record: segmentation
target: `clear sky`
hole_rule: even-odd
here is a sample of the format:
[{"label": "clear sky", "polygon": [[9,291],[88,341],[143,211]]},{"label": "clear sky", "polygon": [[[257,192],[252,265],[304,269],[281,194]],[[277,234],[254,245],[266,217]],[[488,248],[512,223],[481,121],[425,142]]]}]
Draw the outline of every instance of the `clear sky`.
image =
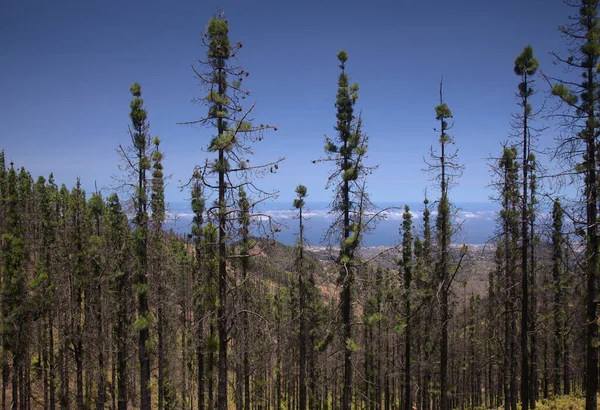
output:
[{"label": "clear sky", "polygon": [[[0,2],[0,146],[17,166],[25,166],[35,176],[54,172],[57,181],[72,187],[79,176],[87,190],[112,184],[109,176],[117,174],[119,158],[115,150],[119,143],[128,144],[129,84],[140,82],[152,132],[163,140],[165,173],[172,175],[167,191],[167,201],[180,201],[190,196],[177,187],[190,176],[194,165],[204,162],[206,148],[213,131],[176,124],[202,117],[207,109],[189,101],[202,95],[190,66],[206,55],[200,40],[210,17],[220,6],[230,23],[230,40],[244,43],[239,58],[251,75],[244,84],[253,92],[249,102],[256,102],[255,122],[274,124],[280,128],[255,146],[256,162],[287,157],[277,174],[266,176],[261,187],[280,190],[280,201],[291,201],[296,184],[306,184],[312,201],[328,201],[331,194],[324,190],[329,166],[310,162],[323,154],[324,133],[333,135],[338,68],[336,53],[343,48],[349,53],[347,72],[361,87],[357,108],[363,111],[364,128],[370,137],[368,164],[380,166],[369,179],[368,189],[375,201],[419,201],[431,177],[421,172],[429,147],[437,142],[435,114],[440,78],[444,75],[444,97],[453,112],[455,124],[452,131],[465,171],[451,197],[458,202],[487,202],[490,175],[487,157],[500,153],[501,142],[509,136],[511,115],[518,110],[515,93],[519,79],[513,72],[514,59],[528,43],[532,45],[543,71],[561,74],[548,52],[564,50],[565,44],[557,29],[575,11],[558,0],[523,0],[337,1],[313,0],[231,1],[193,0],[153,1],[9,0]],[[552,146],[556,131],[550,128],[540,136],[540,147]],[[540,79],[534,105],[541,104],[547,85]]]}]

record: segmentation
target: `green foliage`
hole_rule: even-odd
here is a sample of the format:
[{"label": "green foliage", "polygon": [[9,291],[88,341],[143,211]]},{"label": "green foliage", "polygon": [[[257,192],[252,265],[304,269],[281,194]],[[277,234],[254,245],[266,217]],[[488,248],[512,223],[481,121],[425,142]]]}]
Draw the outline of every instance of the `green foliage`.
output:
[{"label": "green foliage", "polygon": [[363,319],[364,324],[368,326],[372,326],[382,321],[383,315],[381,312],[376,312],[371,315],[367,316],[366,315]]},{"label": "green foliage", "polygon": [[520,54],[516,57],[514,65],[514,70],[515,74],[521,76],[528,75],[532,75],[536,73],[539,63],[534,56],[532,47],[529,45],[527,45]]},{"label": "green foliage", "polygon": [[358,350],[358,346],[355,341],[351,338],[348,338],[346,341],[346,349],[352,352],[357,352]]},{"label": "green foliage", "polygon": [[334,336],[333,332],[328,332],[322,340],[318,342],[315,346],[315,351],[322,352],[324,352],[329,344],[333,341]]},{"label": "green foliage", "polygon": [[147,297],[148,291],[148,284],[146,283],[137,282],[133,284],[133,287],[135,291],[139,297]]},{"label": "green foliage", "polygon": [[404,335],[406,331],[407,327],[407,323],[405,318],[400,318],[398,322],[394,327],[394,332],[398,335]]},{"label": "green foliage", "polygon": [[338,147],[332,142],[328,140],[326,142],[325,148],[324,148],[326,152],[331,153],[337,153],[338,151]]},{"label": "green foliage", "polygon": [[[130,87],[130,91],[133,96],[136,97],[140,97],[141,95],[141,86],[137,83],[133,83]],[[132,104],[133,106],[133,101]],[[134,101],[136,101],[135,99]]]},{"label": "green foliage", "polygon": [[89,210],[93,218],[98,219],[101,217],[104,211],[104,202],[101,195],[97,193],[93,193],[88,202],[88,204]]},{"label": "green foliage", "polygon": [[343,181],[353,181],[357,179],[358,179],[358,168],[350,167],[344,171],[344,173],[342,177]]},{"label": "green foliage", "polygon": [[575,105],[578,101],[577,95],[570,90],[563,84],[554,84],[552,87],[551,93],[556,96],[557,96],[566,103],[570,105]]},{"label": "green foliage", "polygon": [[452,113],[447,104],[443,103],[435,107],[436,117],[437,120],[441,120],[449,118],[452,118]]},{"label": "green foliage", "polygon": [[164,178],[162,160],[163,156],[161,151],[159,150],[160,140],[157,136],[154,139],[155,150],[152,154],[153,168],[151,184],[152,186],[150,205],[152,212],[152,219],[154,223],[156,231],[160,231],[165,218],[165,207],[164,184]]},{"label": "green foliage", "polygon": [[206,28],[206,35],[209,39],[209,48],[207,54],[208,58],[217,60],[216,65],[220,66],[224,65],[223,60],[230,58],[231,49],[228,34],[229,30],[227,21],[221,18],[213,17],[210,20]]},{"label": "green foliage", "polygon": [[150,311],[148,314],[144,315],[139,315],[133,325],[133,327],[134,331],[139,333],[143,330],[149,329],[155,319],[152,313]]},{"label": "green foliage", "polygon": [[293,206],[297,209],[298,209],[302,208],[305,204],[304,199],[307,195],[307,188],[303,185],[300,184],[296,187],[295,192],[297,195],[297,199],[294,199]]},{"label": "green foliage", "polygon": [[204,222],[205,200],[203,196],[203,189],[199,174],[195,173],[192,184],[191,195],[191,204],[192,212],[194,213],[192,229],[192,234],[195,239],[196,245],[199,246],[200,244],[202,233],[202,226]]},{"label": "green foliage", "polygon": [[250,132],[253,128],[253,124],[247,121],[243,121],[239,123],[236,131],[241,132]]}]

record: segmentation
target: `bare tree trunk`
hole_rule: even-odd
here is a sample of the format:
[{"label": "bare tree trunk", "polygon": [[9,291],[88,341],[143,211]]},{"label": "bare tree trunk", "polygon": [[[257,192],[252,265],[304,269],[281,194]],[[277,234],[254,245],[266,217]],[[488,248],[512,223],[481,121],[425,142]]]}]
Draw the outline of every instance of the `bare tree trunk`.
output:
[{"label": "bare tree trunk", "polygon": [[[208,367],[210,376],[208,380],[208,400],[209,408],[214,408],[214,378],[212,375],[215,367],[214,360],[214,353],[212,350],[209,352],[208,363]],[[209,331],[210,339],[213,340],[215,335],[214,328],[214,324],[211,322],[209,326]]]},{"label": "bare tree trunk", "polygon": [[[205,391],[205,371],[204,360],[205,356],[204,351],[204,333],[202,311],[201,313],[198,308],[196,320],[197,325],[196,344],[197,372],[197,380],[198,410],[205,410],[205,399],[204,395]],[[161,351],[159,346],[159,356],[160,358]],[[162,329],[159,329],[159,334],[162,333]],[[164,357],[164,350],[162,353]],[[159,402],[160,404],[160,397]]]},{"label": "bare tree trunk", "polygon": [[18,356],[14,353],[12,363],[12,398],[11,409],[17,409],[19,401],[19,382],[20,364],[18,358]]},{"label": "bare tree trunk", "polygon": [[50,311],[48,317],[48,332],[49,346],[48,350],[49,368],[49,410],[55,410],[56,405],[55,378],[56,380],[55,368],[54,345],[53,317],[52,310]]},{"label": "bare tree trunk", "polygon": [[74,352],[76,367],[76,400],[78,408],[82,410],[86,408],[84,401],[83,378],[83,348],[81,338],[76,343],[74,347]]},{"label": "bare tree trunk", "polygon": [[[226,215],[225,194],[226,190],[225,179],[225,173],[222,166],[219,171],[218,196],[219,210],[218,223],[219,237],[218,235],[219,271],[218,289],[219,291],[219,303],[217,311],[217,318],[219,345],[218,377],[217,406],[218,410],[228,410],[228,367],[227,362],[228,332],[227,293],[227,280],[226,259],[227,255],[226,244]],[[221,117],[219,120],[218,135],[222,135],[225,131]],[[223,150],[219,150],[219,163],[224,165],[224,154]],[[224,90],[220,89],[219,95],[223,94]],[[221,83],[218,88],[222,88]]]},{"label": "bare tree trunk", "polygon": [[[96,410],[104,410],[106,399],[106,382],[105,378],[106,374],[105,369],[105,358],[103,322],[102,307],[102,303],[100,299],[97,308],[98,310],[96,320],[97,320],[98,332],[98,370],[97,391]],[[101,299],[102,289],[98,284],[98,298]]]}]

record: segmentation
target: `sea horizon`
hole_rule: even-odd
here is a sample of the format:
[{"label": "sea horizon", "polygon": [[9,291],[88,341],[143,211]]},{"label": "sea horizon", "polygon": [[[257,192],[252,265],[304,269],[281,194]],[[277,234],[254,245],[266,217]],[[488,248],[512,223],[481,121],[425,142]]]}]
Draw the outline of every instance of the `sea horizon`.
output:
[{"label": "sea horizon", "polygon": [[[454,204],[453,219],[453,225],[456,231],[452,238],[452,242],[479,245],[489,243],[493,236],[500,207],[494,202],[464,202]],[[393,246],[401,242],[402,236],[400,231],[405,203],[393,202],[381,202],[376,204],[379,209],[387,209],[384,213],[385,217],[371,231],[364,235],[362,245],[368,247]],[[297,240],[298,224],[297,216],[298,211],[291,206],[291,202],[278,201],[265,204],[257,211],[263,220],[268,216],[279,223],[280,231],[274,234],[274,239],[287,245],[295,245]],[[333,215],[329,210],[329,203],[307,201],[303,209],[305,242],[309,246],[326,246],[325,234],[333,219]],[[180,234],[190,233],[193,216],[189,200],[170,203],[169,221],[166,227]],[[414,231],[417,236],[421,236],[423,229],[423,202],[406,201],[413,216]],[[431,225],[434,226],[437,213],[437,205],[431,201],[429,205],[431,216]]]}]

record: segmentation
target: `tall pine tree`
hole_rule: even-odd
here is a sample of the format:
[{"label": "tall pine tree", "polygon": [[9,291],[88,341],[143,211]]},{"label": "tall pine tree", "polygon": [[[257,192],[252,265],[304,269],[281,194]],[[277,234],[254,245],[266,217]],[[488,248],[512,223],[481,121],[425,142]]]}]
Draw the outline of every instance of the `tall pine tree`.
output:
[{"label": "tall pine tree", "polygon": [[579,9],[578,15],[573,17],[570,25],[560,26],[560,30],[569,43],[569,54],[566,58],[555,54],[559,62],[581,74],[581,82],[557,80],[551,92],[557,96],[571,109],[565,116],[565,123],[574,135],[567,141],[561,142],[561,147],[576,147],[562,153],[569,161],[582,153],[581,163],[575,167],[575,171],[583,176],[584,194],[583,202],[585,217],[585,241],[586,247],[585,258],[586,286],[585,299],[586,311],[585,315],[586,383],[586,410],[597,410],[598,374],[598,319],[597,304],[599,264],[599,242],[597,221],[598,217],[598,157],[597,159],[600,109],[599,74],[597,68],[600,61],[600,22],[598,14],[599,0],[573,0],[570,5]]},{"label": "tall pine tree", "polygon": [[256,176],[267,171],[275,172],[281,159],[268,164],[251,165],[249,156],[251,143],[263,139],[264,131],[269,128],[278,129],[268,125],[253,125],[249,117],[255,105],[245,110],[241,101],[249,96],[250,92],[242,89],[243,79],[249,75],[243,68],[235,63],[237,54],[242,46],[241,42],[232,46],[228,36],[229,30],[228,22],[221,14],[210,19],[202,42],[207,48],[206,60],[200,61],[201,69],[194,72],[206,94],[196,101],[208,106],[208,114],[199,120],[184,123],[210,126],[216,131],[208,146],[208,151],[216,154],[216,160],[207,163],[200,175],[205,185],[218,193],[215,204],[208,209],[209,217],[215,220],[218,230],[217,244],[218,252],[218,305],[217,309],[218,351],[218,368],[217,409],[224,410],[228,409],[228,349],[232,319],[228,299],[230,293],[227,266],[227,260],[229,256],[228,242],[231,238],[235,218],[231,216],[231,209],[235,207],[237,193],[242,186],[248,193],[266,197],[271,196],[255,186]]}]

